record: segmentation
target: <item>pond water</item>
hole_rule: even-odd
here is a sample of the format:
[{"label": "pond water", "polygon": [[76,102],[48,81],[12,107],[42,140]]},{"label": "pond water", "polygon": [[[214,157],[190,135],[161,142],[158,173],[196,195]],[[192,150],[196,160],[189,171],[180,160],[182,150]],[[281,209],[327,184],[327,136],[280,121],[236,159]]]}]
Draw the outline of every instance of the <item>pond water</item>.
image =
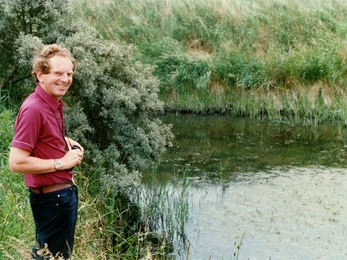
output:
[{"label": "pond water", "polygon": [[[346,146],[347,128],[330,123],[322,124],[316,127],[296,126],[281,122],[260,121],[248,118],[234,118],[223,116],[211,116],[171,115],[160,118],[163,122],[173,124],[173,131],[176,136],[173,147],[168,150],[155,174],[157,179],[166,186],[185,178],[188,184],[187,189],[189,209],[185,229],[186,239],[190,243],[189,260],[206,259],[236,259],[235,253],[239,254],[238,259],[347,259],[347,249],[345,242],[347,235],[347,191]],[[236,247],[241,244],[239,251]]]}]

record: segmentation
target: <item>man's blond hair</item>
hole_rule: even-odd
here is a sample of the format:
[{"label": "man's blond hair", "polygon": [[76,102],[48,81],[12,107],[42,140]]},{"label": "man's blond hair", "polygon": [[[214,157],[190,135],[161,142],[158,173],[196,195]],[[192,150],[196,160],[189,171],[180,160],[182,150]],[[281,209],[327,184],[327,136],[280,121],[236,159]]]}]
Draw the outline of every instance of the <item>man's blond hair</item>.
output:
[{"label": "man's blond hair", "polygon": [[36,82],[38,83],[39,81],[36,74],[37,70],[40,70],[42,73],[47,74],[50,72],[50,61],[49,63],[50,58],[54,57],[55,56],[60,56],[65,57],[70,59],[73,65],[73,73],[75,70],[76,66],[76,62],[69,50],[60,46],[56,44],[50,44],[52,45],[47,45],[33,58],[32,63],[33,71],[32,69],[32,74],[34,77]]}]

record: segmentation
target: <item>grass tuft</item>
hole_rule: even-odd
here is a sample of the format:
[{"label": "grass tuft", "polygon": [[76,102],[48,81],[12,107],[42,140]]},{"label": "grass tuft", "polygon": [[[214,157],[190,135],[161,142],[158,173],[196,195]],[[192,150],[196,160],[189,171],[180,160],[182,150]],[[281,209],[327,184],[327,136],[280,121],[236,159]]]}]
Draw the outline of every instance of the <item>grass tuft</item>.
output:
[{"label": "grass tuft", "polygon": [[[96,28],[102,38],[126,42],[135,45],[135,56],[139,60],[156,66],[155,74],[160,80],[160,98],[165,102],[168,111],[183,111],[206,114],[221,113],[259,118],[268,116],[272,119],[280,120],[294,114],[302,122],[307,122],[312,119],[314,124],[329,120],[346,121],[341,113],[345,108],[343,101],[346,94],[347,76],[346,66],[347,2],[340,0],[327,1],[323,0],[270,0],[250,1],[236,0],[232,1],[222,0],[197,1],[189,0],[172,1],[144,0],[134,2],[123,0],[117,2],[106,0],[97,0],[72,1],[76,14]],[[310,95],[309,101],[305,95]],[[314,92],[317,87],[320,91]]]}]

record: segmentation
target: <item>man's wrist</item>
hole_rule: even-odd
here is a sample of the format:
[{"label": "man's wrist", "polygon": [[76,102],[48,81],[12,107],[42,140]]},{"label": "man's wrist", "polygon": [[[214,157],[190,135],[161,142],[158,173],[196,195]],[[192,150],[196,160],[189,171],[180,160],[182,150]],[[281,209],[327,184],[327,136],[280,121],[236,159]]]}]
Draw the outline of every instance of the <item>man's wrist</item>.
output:
[{"label": "man's wrist", "polygon": [[54,166],[57,171],[58,171],[62,169],[62,166],[60,162],[56,159],[54,159]]}]

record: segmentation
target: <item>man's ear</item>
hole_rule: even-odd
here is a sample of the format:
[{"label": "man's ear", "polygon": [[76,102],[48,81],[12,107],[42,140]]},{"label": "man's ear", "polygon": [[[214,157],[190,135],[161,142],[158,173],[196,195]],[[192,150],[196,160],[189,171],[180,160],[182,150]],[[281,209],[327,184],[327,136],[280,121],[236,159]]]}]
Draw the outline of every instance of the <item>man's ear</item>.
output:
[{"label": "man's ear", "polygon": [[42,83],[44,79],[43,76],[44,75],[42,71],[38,69],[34,72],[36,73],[36,78],[37,76],[38,81]]}]

